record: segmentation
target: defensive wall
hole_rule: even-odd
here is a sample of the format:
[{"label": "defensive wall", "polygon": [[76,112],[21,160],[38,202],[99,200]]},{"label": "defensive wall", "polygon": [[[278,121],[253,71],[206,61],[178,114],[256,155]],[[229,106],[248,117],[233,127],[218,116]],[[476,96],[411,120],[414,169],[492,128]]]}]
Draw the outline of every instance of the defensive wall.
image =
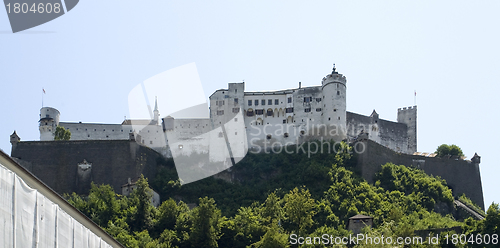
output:
[{"label": "defensive wall", "polygon": [[156,174],[156,161],[161,155],[150,148],[139,144],[134,140],[85,140],[83,141],[36,141],[20,142],[13,145],[11,156],[24,167],[59,194],[75,192],[79,194],[88,194],[91,180],[97,185],[104,184],[110,184],[116,192],[121,192],[121,186],[128,182],[128,178],[135,179],[142,174],[148,178],[154,178]]},{"label": "defensive wall", "polygon": [[362,177],[370,183],[374,183],[374,175],[381,169],[381,165],[391,162],[397,165],[404,165],[408,167],[414,167],[423,170],[426,174],[440,177],[446,181],[448,186],[453,190],[454,197],[464,194],[484,210],[484,203],[482,186],[479,165],[479,157],[474,157],[472,161],[450,158],[429,157],[418,155],[414,155],[398,153],[371,140],[367,139],[363,139],[354,144],[359,151],[364,150],[362,153],[357,154],[357,168],[360,172]]}]

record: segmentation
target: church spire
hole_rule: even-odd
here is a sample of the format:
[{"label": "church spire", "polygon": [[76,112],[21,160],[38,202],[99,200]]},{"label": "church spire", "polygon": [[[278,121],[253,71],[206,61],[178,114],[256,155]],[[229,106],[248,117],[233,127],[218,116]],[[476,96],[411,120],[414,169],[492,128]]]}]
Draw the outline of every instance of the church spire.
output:
[{"label": "church spire", "polygon": [[154,111],[158,111],[157,101],[157,97],[155,95],[155,107]]},{"label": "church spire", "polygon": [[160,116],[157,103],[157,97],[155,97],[155,107],[153,112],[154,114],[154,121],[157,123],[155,124],[159,124],[159,114]]}]

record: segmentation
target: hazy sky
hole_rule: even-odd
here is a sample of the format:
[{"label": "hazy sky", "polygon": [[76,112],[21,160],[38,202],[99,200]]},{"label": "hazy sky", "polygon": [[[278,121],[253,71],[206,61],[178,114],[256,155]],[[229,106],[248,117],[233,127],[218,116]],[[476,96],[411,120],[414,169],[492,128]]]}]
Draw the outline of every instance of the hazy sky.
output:
[{"label": "hazy sky", "polygon": [[[39,110],[42,105],[42,87],[46,90],[44,105],[57,108],[61,113],[61,121],[76,121],[120,124],[128,113],[127,95],[136,85],[157,74],[188,63],[195,62],[207,98],[215,89],[226,88],[228,82],[244,82],[248,91],[273,90],[298,87],[299,80],[305,86],[319,85],[323,77],[331,72],[332,64],[336,63],[338,71],[347,77],[347,111],[368,115],[375,109],[383,119],[396,120],[397,108],[413,105],[416,89],[418,110],[418,151],[433,152],[441,143],[458,144],[469,159],[476,151],[482,158],[480,167],[486,208],[493,202],[500,202],[500,166],[495,162],[499,137],[497,128],[499,99],[500,36],[498,30],[500,22],[500,1],[308,1],[127,1],[109,0],[104,1],[81,1],[73,10],[53,21],[23,32],[12,34],[6,12],[0,9],[0,84],[2,115],[0,119],[0,148],[10,154],[9,136],[15,129],[22,140],[39,140]],[[184,101],[190,102],[190,88],[174,85],[185,92]]]}]

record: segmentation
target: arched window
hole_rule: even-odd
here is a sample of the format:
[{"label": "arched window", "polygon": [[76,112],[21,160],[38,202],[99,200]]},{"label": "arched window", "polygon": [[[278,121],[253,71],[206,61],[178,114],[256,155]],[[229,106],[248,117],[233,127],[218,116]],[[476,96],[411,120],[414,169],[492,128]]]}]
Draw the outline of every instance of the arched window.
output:
[{"label": "arched window", "polygon": [[267,115],[268,117],[273,116],[274,118],[274,114],[272,109],[268,109],[267,111]]}]

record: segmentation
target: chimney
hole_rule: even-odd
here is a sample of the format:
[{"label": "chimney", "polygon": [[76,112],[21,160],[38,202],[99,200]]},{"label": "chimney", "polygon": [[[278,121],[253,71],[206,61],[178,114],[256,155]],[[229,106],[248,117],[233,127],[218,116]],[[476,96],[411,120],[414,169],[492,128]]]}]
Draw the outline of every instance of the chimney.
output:
[{"label": "chimney", "polygon": [[301,82],[299,82],[299,90],[301,87]]}]

